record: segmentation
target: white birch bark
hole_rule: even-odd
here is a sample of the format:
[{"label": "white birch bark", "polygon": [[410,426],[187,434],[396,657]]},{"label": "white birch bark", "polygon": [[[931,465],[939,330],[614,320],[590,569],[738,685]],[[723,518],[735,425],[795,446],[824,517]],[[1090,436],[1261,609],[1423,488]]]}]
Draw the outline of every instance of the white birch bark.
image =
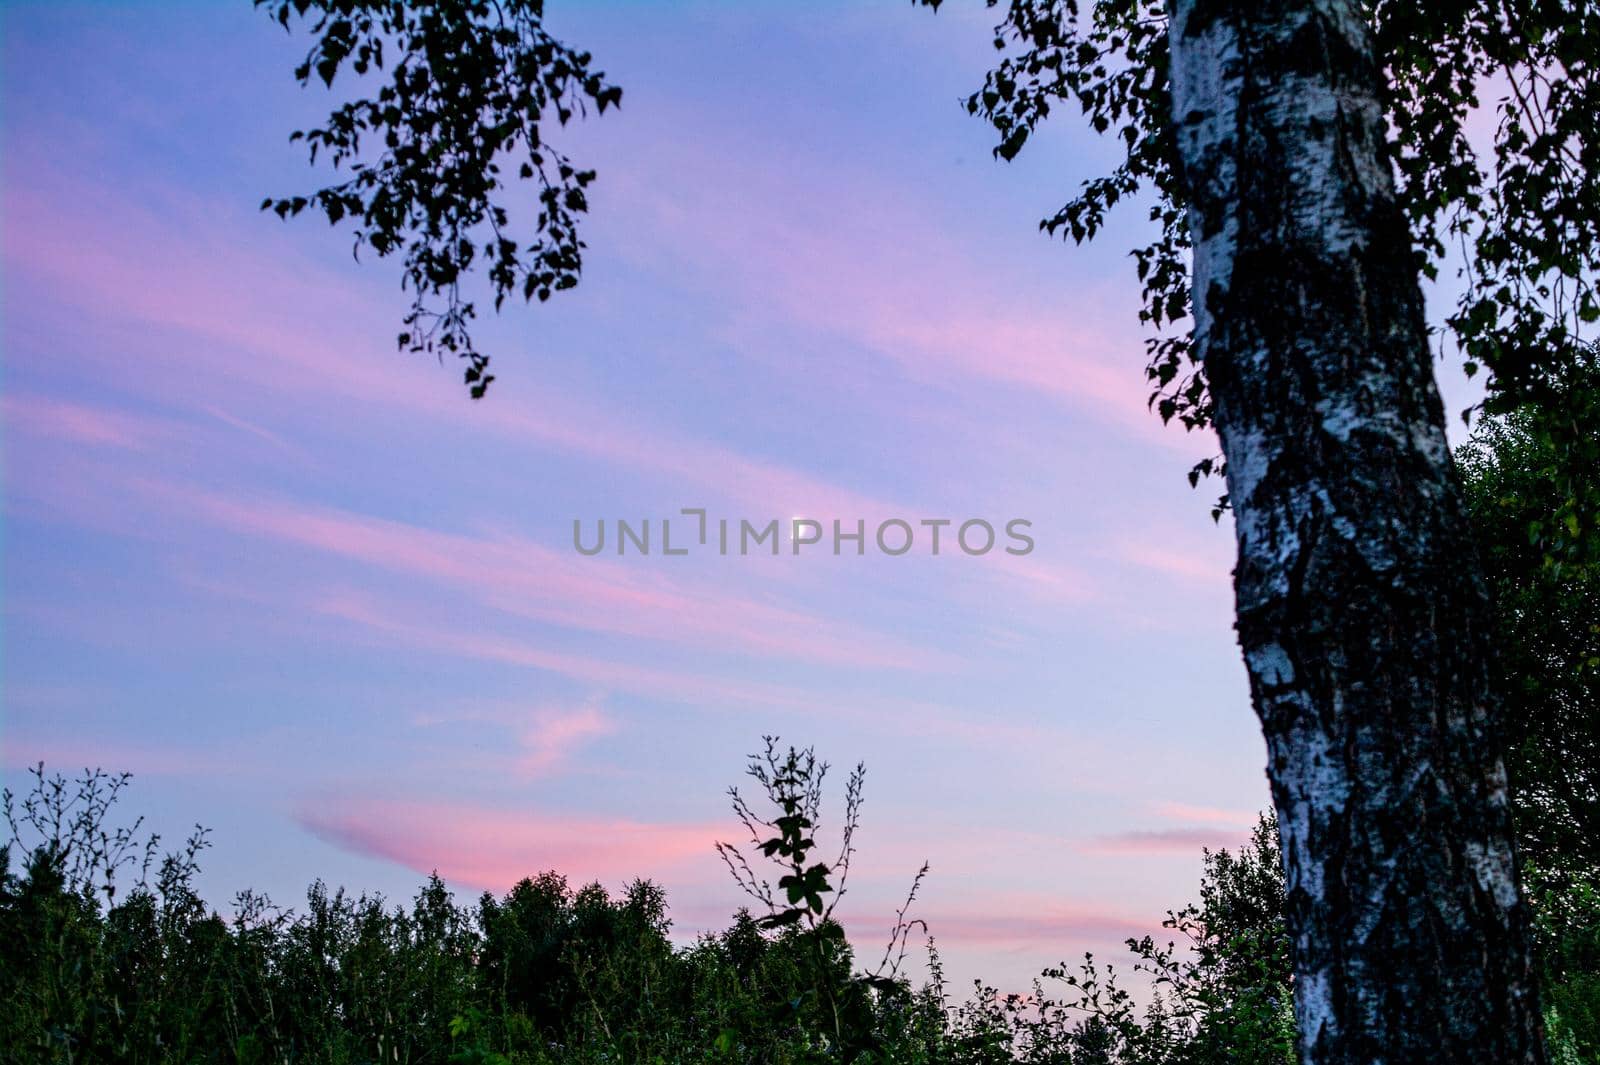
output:
[{"label": "white birch bark", "polygon": [[1416,259],[1394,198],[1377,69],[1361,7],[1349,0],[1244,4],[1172,0],[1170,32],[1173,108],[1194,245],[1193,286],[1197,344],[1207,367],[1236,519],[1238,630],[1264,734],[1283,843],[1303,1062],[1541,1063],[1537,1002],[1487,678],[1489,613],[1451,462],[1425,331]]}]

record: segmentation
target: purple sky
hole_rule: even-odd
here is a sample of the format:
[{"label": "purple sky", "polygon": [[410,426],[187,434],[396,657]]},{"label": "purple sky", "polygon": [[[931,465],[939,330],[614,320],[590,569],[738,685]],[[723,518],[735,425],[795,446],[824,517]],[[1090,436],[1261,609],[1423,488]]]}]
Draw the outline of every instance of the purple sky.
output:
[{"label": "purple sky", "polygon": [[[933,864],[920,904],[955,976],[1018,985],[1040,966],[1141,933],[1194,893],[1202,846],[1236,842],[1266,798],[1258,739],[1230,629],[1230,536],[1183,474],[1209,447],[1147,414],[1130,245],[1143,212],[1119,214],[1100,247],[1061,246],[1035,230],[1110,150],[1063,120],[1009,167],[990,160],[988,131],[957,104],[990,62],[989,14],[974,4],[932,16],[905,3],[794,5],[554,3],[553,25],[627,89],[621,112],[567,133],[562,145],[598,172],[583,285],[542,307],[517,307],[478,328],[500,376],[486,401],[468,401],[457,369],[392,349],[404,303],[395,263],[352,264],[347,234],[310,219],[289,226],[255,210],[263,195],[307,189],[315,179],[286,135],[327,111],[327,94],[296,87],[289,73],[304,48],[242,3],[6,5],[4,16],[4,767],[101,765],[137,774],[130,805],[174,836],[196,819],[216,829],[203,882],[215,903],[250,884],[290,903],[313,877],[407,897],[432,867],[468,893],[553,866],[577,880],[651,876],[667,884],[680,933],[721,925],[741,901],[710,845],[735,833],[723,794],[764,732],[815,745],[838,765],[867,761],[867,808],[846,924],[869,952],[921,860]],[[571,550],[572,519],[661,518],[691,505],[728,517],[1031,519],[1033,555],[583,558]]]}]

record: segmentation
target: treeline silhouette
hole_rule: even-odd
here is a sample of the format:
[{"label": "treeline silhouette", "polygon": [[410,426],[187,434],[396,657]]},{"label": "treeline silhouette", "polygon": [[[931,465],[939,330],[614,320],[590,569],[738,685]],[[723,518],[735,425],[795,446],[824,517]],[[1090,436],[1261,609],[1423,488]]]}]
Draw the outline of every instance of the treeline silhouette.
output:
[{"label": "treeline silhouette", "polygon": [[[15,1062],[458,1063],[884,1062],[1073,1065],[1292,1063],[1294,1026],[1275,825],[1263,817],[1246,847],[1206,854],[1199,902],[1166,915],[1169,939],[1129,940],[1144,993],[1136,997],[1095,959],[1047,970],[1021,995],[979,984],[958,1000],[947,986],[934,939],[904,910],[878,969],[865,973],[825,898],[843,886],[860,802],[860,768],[847,785],[843,866],[811,862],[826,767],[807,751],[779,751],[771,744],[751,766],[765,802],[735,801],[758,853],[784,875],[773,890],[758,866],[735,859],[758,898],[756,910],[740,909],[726,930],[675,946],[664,892],[641,879],[612,894],[598,884],[575,887],[555,871],[529,877],[504,894],[459,902],[436,875],[406,905],[313,884],[294,912],[246,890],[225,918],[195,892],[195,875],[208,838],[200,829],[177,851],[160,856],[158,838],[112,821],[128,778],[90,770],[74,781],[36,767],[27,796],[4,795],[10,838],[0,853],[0,1051]],[[1600,902],[1568,891],[1543,925],[1559,970],[1551,1026],[1559,1061],[1594,1061],[1600,1030]],[[929,976],[915,986],[900,965],[915,933]],[[823,870],[790,891],[795,868]]]}]

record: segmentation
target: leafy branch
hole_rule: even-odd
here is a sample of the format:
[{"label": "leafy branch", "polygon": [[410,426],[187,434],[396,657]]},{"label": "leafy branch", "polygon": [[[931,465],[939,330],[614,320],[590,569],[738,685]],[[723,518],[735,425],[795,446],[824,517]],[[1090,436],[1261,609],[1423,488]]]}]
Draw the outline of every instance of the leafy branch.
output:
[{"label": "leafy branch", "polygon": [[[403,259],[403,286],[413,297],[397,342],[402,350],[456,355],[467,363],[463,376],[473,398],[481,398],[492,380],[488,355],[476,347],[468,331],[477,309],[462,287],[482,258],[497,312],[511,294],[542,301],[579,283],[584,245],[578,234],[579,217],[589,209],[587,190],[596,177],[544,140],[550,117],[563,127],[572,119],[620,105],[622,90],[592,68],[591,54],[565,46],[545,30],[543,0],[453,0],[449,3],[417,4],[401,0],[253,0],[288,30],[293,20],[303,21],[316,40],[294,73],[303,86],[315,77],[329,88],[346,67],[359,79],[388,70],[388,78],[374,94],[338,106],[321,127],[293,132],[291,141],[306,143],[312,165],[321,157],[351,176],[307,194],[265,199],[261,206],[287,219],[314,207],[332,223],[353,226],[355,256],[368,247],[380,258],[397,254]],[[528,237],[516,237],[506,171],[535,186],[536,213]]]}]

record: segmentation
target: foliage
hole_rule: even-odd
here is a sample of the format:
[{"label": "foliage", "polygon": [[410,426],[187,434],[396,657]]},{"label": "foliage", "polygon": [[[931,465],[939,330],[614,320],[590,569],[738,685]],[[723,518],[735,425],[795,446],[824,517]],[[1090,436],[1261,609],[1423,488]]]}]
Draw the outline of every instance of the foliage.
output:
[{"label": "foliage", "polygon": [[853,974],[851,948],[833,911],[845,893],[860,814],[865,768],[859,763],[848,777],[838,855],[832,864],[812,860],[818,845],[813,835],[820,829],[823,791],[828,765],[818,760],[813,750],[790,747],[780,755],[777,738],[768,736],[762,754],[752,756],[746,771],[774,810],[766,817],[756,811],[735,787],[730,790],[734,813],[749,835],[753,848],[781,870],[776,893],[734,844],[715,844],[737,885],[767,912],[756,923],[758,928],[787,930],[791,941],[801,949],[806,965],[806,987],[789,1005],[797,1019],[813,1013],[812,1024],[824,1038],[817,1049],[848,1061],[883,1055],[885,1046],[874,1015],[879,996],[904,997],[899,974],[911,930],[926,924],[905,917],[929,868],[926,862],[915,877],[878,968],[868,973]]},{"label": "foliage", "polygon": [[1536,942],[1544,973],[1547,1027],[1552,1048],[1553,1062],[1600,1062],[1600,878],[1592,864],[1586,869],[1568,860],[1555,867],[1533,865],[1524,878],[1536,917]]},{"label": "foliage", "polygon": [[[1536,945],[1544,973],[1553,1061],[1600,1061],[1600,544],[1592,520],[1600,494],[1600,363],[1592,350],[1581,359],[1575,380],[1540,404],[1527,404],[1481,422],[1457,456],[1463,469],[1467,503],[1496,607],[1496,687],[1501,695],[1519,847],[1528,864],[1524,878],[1536,917]],[[1572,465],[1565,458],[1585,450],[1594,459],[1585,465]],[[1571,428],[1551,424],[1568,416],[1580,418]]]},{"label": "foliage", "polygon": [[[1275,822],[1263,817],[1247,846],[1236,855],[1224,850],[1206,854],[1200,903],[1169,912],[1162,926],[1177,933],[1183,946],[1149,937],[1127,941],[1136,972],[1145,976],[1154,994],[1142,1008],[1118,980],[1114,967],[1103,967],[1090,954],[1076,971],[1064,965],[1045,971],[1029,996],[1001,995],[987,986],[957,1011],[952,1033],[960,1050],[956,1060],[1173,1065],[1284,1065],[1293,1061],[1294,1028],[1287,939],[1282,922],[1283,889]],[[1064,989],[1057,998],[1047,989],[1055,984]]]},{"label": "foliage", "polygon": [[[921,1065],[1280,1065],[1293,1061],[1289,965],[1275,824],[1264,817],[1243,849],[1206,854],[1199,901],[1166,915],[1175,943],[1149,936],[1127,942],[1149,993],[1142,1002],[1096,959],[1044,971],[1029,994],[1005,994],[980,982],[967,1001],[951,1004],[938,951],[928,939],[929,981],[914,989],[900,969],[909,932],[926,927],[900,913],[883,960],[872,974],[858,972],[839,922],[816,911],[806,894],[759,917],[741,909],[727,930],[673,945],[665,897],[653,883],[635,880],[614,897],[596,884],[575,889],[554,872],[523,880],[504,895],[459,904],[436,876],[405,907],[312,884],[303,911],[293,914],[248,891],[236,897],[231,920],[212,912],[192,890],[204,833],[161,862],[156,875],[117,856],[154,851],[157,841],[112,826],[108,818],[127,778],[88,773],[74,787],[38,768],[28,797],[5,796],[12,835],[0,852],[0,1062],[431,1062],[467,1065],[616,1062],[902,1063]],[[1559,1061],[1592,1061],[1600,1042],[1600,902],[1592,885],[1565,874],[1534,876],[1542,951],[1552,982],[1550,1022]],[[808,750],[779,753],[771,741],[751,773],[779,796],[776,817],[762,818],[741,802],[757,826],[819,807],[825,767]],[[847,788],[845,824],[856,824],[862,775],[858,767]],[[139,878],[126,892],[113,891],[119,872],[138,868]],[[772,920],[796,908],[801,918]]]},{"label": "foliage", "polygon": [[[1454,255],[1462,292],[1446,326],[1469,374],[1486,367],[1492,411],[1552,401],[1576,372],[1600,315],[1595,283],[1600,253],[1600,157],[1592,117],[1600,108],[1600,85],[1592,58],[1600,51],[1600,9],[1550,0],[1518,0],[1492,5],[1371,0],[1365,5],[1385,74],[1386,109],[1400,202],[1409,222],[1420,271],[1431,277]],[[1064,208],[1041,222],[1041,229],[1083,242],[1098,235],[1109,209],[1128,199],[1146,203],[1154,237],[1131,251],[1143,293],[1140,319],[1150,330],[1147,371],[1157,412],[1194,430],[1210,425],[1212,410],[1204,372],[1190,343],[1187,202],[1170,107],[1167,5],[1158,0],[1007,0],[993,39],[1000,60],[966,107],[991,124],[997,136],[996,157],[1013,159],[1059,104],[1077,107],[1093,130],[1119,139],[1123,158],[1108,173],[1089,178]],[[1574,419],[1551,419],[1555,457],[1566,471],[1581,471],[1594,454],[1577,444]],[[1485,88],[1498,94],[1489,144],[1474,143],[1469,126]],[[1583,529],[1593,529],[1600,509],[1592,497],[1576,515]],[[1197,464],[1190,481],[1221,470],[1220,458]],[[913,0],[936,9],[943,0]]]},{"label": "foliage", "polygon": [[[313,165],[321,154],[337,169],[348,165],[350,177],[309,194],[266,199],[261,206],[287,218],[314,206],[333,224],[348,222],[354,227],[355,249],[370,248],[379,258],[399,253],[413,303],[397,341],[402,349],[453,354],[466,361],[465,380],[474,398],[481,398],[490,383],[489,357],[474,345],[468,329],[476,306],[462,289],[482,255],[498,311],[510,294],[542,300],[579,282],[584,244],[577,233],[595,171],[582,169],[544,139],[551,115],[562,127],[593,105],[598,113],[620,104],[622,90],[591,67],[593,57],[559,42],[545,29],[543,0],[461,0],[423,5],[403,0],[253,0],[286,29],[302,21],[316,40],[294,74],[304,86],[315,76],[330,88],[342,69],[359,79],[389,73],[374,95],[352,99],[333,110],[322,127],[292,133],[291,140],[305,140]],[[530,237],[519,238],[504,169],[537,189]]]},{"label": "foliage", "polygon": [[1180,952],[1157,946],[1149,936],[1133,945],[1143,967],[1168,994],[1167,1007],[1174,1019],[1186,1026],[1182,1061],[1256,1064],[1293,1061],[1295,1035],[1291,983],[1290,943],[1282,923],[1284,888],[1276,821],[1262,816],[1246,846],[1236,855],[1224,850],[1206,854],[1200,902],[1169,914],[1164,926],[1180,933],[1190,949]]},{"label": "foliage", "polygon": [[[110,820],[127,778],[87,772],[75,785],[38,767],[26,796],[4,795],[10,837],[0,855],[0,1049],[7,1061],[469,1062],[875,1061],[937,1023],[903,980],[854,975],[850,947],[835,920],[761,922],[742,910],[725,933],[704,935],[683,949],[672,944],[665,898],[657,885],[635,880],[614,897],[594,883],[575,889],[555,872],[525,879],[500,898],[485,893],[474,906],[458,904],[435,876],[406,907],[313,884],[298,915],[249,892],[237,896],[231,921],[208,909],[192,889],[203,832],[151,872],[158,839]],[[801,772],[816,774],[804,788],[817,795],[824,768],[812,758]],[[859,810],[860,772],[852,778],[851,823]],[[138,879],[120,894],[118,875],[131,869]]]},{"label": "foliage", "polygon": [[[1551,430],[1552,407],[1528,405],[1482,422],[1459,456],[1465,475],[1467,504],[1496,603],[1497,689],[1502,696],[1521,850],[1539,865],[1571,864],[1600,869],[1600,551],[1595,534],[1574,515],[1575,505],[1592,508],[1600,493],[1600,377],[1592,355],[1587,362],[1588,379],[1575,397],[1559,397],[1562,409],[1586,403],[1593,409],[1574,433]],[[1596,452],[1593,464],[1570,470],[1561,456],[1580,446]]]}]

